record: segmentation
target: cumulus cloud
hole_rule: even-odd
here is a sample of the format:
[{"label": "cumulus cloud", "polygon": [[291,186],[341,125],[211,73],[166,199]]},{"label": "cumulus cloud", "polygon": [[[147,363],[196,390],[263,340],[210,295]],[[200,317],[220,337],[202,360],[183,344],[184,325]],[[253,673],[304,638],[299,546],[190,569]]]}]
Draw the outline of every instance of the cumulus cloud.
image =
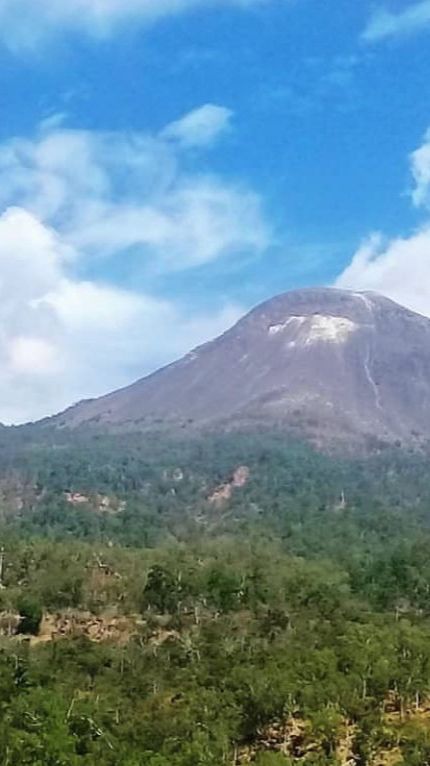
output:
[{"label": "cumulus cloud", "polygon": [[350,264],[335,283],[337,287],[360,290],[374,290],[419,313],[430,316],[430,226],[408,237],[385,242],[381,236],[374,235],[362,245],[354,256]]},{"label": "cumulus cloud", "polygon": [[233,6],[245,8],[268,0],[66,0],[0,0],[0,35],[5,43],[10,47],[32,46],[53,32],[69,29],[83,31],[94,37],[103,37],[108,35],[120,24],[130,21],[143,24],[151,24],[165,17],[201,7]]},{"label": "cumulus cloud", "polygon": [[[224,180],[220,176],[194,173],[188,169],[182,142],[162,136],[108,134],[64,129],[55,122],[44,126],[32,139],[15,138],[0,145],[0,420],[7,423],[39,418],[57,411],[82,398],[95,396],[125,384],[167,362],[226,329],[243,313],[244,308],[224,302],[216,310],[192,311],[171,299],[167,300],[135,286],[127,288],[82,275],[94,272],[94,264],[103,265],[102,257],[108,257],[110,266],[127,258],[130,252],[143,271],[167,274],[200,266],[222,257],[234,257],[236,253],[258,253],[270,243],[271,236],[262,211],[260,199],[251,189]],[[200,148],[216,139],[208,133]]]},{"label": "cumulus cloud", "polygon": [[407,36],[420,31],[425,28],[430,28],[430,4],[429,0],[421,0],[420,2],[414,3],[396,14],[385,9],[380,9],[374,12],[363,34],[363,39],[370,43],[377,42],[389,38]]},{"label": "cumulus cloud", "polygon": [[227,304],[212,312],[192,314],[170,302],[152,296],[91,281],[79,280],[70,269],[70,252],[54,232],[25,210],[16,208],[5,212],[0,218],[0,417],[3,422],[21,422],[51,414],[84,397],[92,397],[125,384],[221,332],[238,318],[243,310],[239,307]]},{"label": "cumulus cloud", "polygon": [[[409,236],[401,237],[388,241],[380,234],[375,234],[368,238],[354,255],[350,264],[336,281],[336,286],[343,288],[373,290],[383,294],[419,313],[430,316],[430,221],[425,221],[420,228]],[[417,207],[422,207],[426,210],[430,209],[430,132],[428,132],[422,145],[410,157],[412,174],[414,182],[411,194],[413,202]]]}]

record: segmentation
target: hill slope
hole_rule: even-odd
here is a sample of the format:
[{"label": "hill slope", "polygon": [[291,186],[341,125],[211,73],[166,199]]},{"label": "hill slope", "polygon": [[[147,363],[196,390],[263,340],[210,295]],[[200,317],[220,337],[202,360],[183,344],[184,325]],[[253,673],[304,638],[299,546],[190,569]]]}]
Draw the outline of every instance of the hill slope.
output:
[{"label": "hill slope", "polygon": [[277,425],[314,438],[318,442],[355,436],[409,442],[430,438],[430,321],[376,294],[322,288],[300,290],[280,295],[258,306],[220,337],[198,348],[177,362],[121,390],[95,400],[81,402],[53,420],[57,425],[74,426],[87,423],[97,423],[110,427],[151,427],[155,424],[189,423],[212,428],[228,428]]}]

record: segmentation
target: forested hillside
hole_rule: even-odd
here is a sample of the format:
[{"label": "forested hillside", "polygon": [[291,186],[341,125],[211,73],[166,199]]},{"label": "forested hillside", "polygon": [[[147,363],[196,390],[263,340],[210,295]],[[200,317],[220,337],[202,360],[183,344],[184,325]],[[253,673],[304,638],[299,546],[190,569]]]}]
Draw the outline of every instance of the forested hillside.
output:
[{"label": "forested hillside", "polygon": [[33,765],[186,766],[322,764],[425,764],[430,757],[430,497],[427,456],[386,449],[367,459],[348,460],[319,454],[278,434],[244,434],[176,439],[131,434],[112,436],[81,431],[71,434],[35,428],[30,434],[17,429],[0,447],[2,506],[1,611],[0,763],[9,766]]}]

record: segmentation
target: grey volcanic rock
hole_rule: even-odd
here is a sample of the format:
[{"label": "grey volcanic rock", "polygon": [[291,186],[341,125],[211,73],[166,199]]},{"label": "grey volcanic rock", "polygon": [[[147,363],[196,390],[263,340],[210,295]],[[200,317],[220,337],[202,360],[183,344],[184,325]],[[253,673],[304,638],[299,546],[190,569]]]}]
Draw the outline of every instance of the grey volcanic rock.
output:
[{"label": "grey volcanic rock", "polygon": [[409,443],[430,438],[430,321],[376,294],[323,288],[299,290],[280,295],[258,306],[220,337],[196,349],[182,359],[126,388],[95,400],[80,403],[56,418],[56,422],[69,427],[91,422],[112,426],[150,427],[156,424],[189,423],[210,428],[269,427],[276,426],[310,436],[319,443],[329,439],[372,438]]}]

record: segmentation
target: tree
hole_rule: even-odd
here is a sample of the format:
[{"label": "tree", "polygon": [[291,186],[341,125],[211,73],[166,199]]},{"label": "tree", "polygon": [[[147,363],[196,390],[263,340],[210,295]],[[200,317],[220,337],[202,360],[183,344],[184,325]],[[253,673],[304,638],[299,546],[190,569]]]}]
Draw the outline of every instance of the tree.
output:
[{"label": "tree", "polygon": [[18,603],[18,610],[21,617],[21,621],[18,630],[20,634],[38,635],[43,615],[43,609],[40,603],[35,599],[29,596],[22,596]]}]

